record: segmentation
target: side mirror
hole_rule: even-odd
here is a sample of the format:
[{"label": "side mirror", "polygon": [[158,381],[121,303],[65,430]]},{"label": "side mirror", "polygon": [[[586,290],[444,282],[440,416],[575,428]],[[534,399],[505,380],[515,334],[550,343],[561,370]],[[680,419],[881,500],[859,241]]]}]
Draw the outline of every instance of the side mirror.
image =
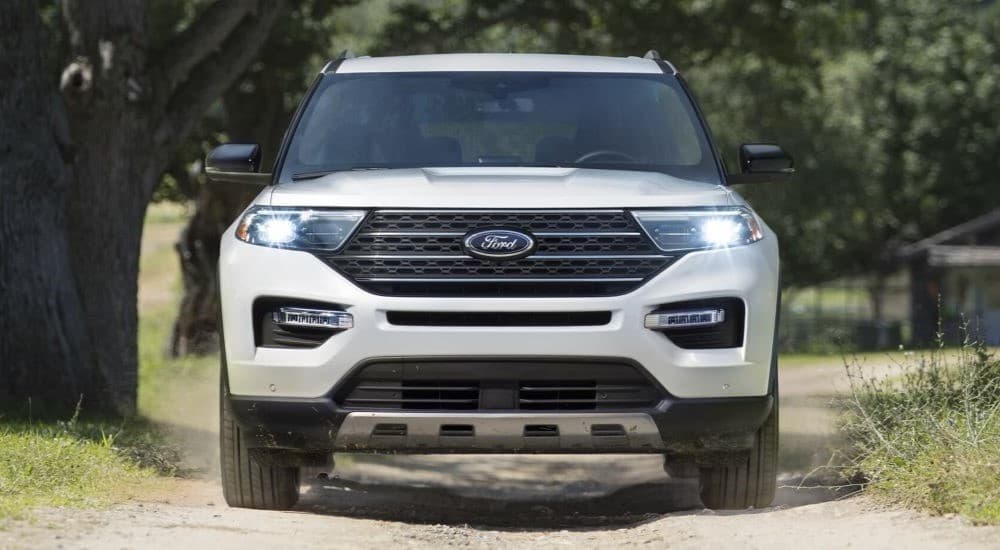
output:
[{"label": "side mirror", "polygon": [[784,181],[791,177],[795,172],[793,160],[780,146],[772,144],[742,144],[739,150],[739,156],[740,174],[727,174],[727,184],[735,184]]},{"label": "side mirror", "polygon": [[207,176],[214,181],[220,182],[243,183],[262,186],[269,185],[272,175],[268,173],[259,173],[261,158],[261,150],[259,144],[223,144],[212,150],[207,157],[205,168]]}]

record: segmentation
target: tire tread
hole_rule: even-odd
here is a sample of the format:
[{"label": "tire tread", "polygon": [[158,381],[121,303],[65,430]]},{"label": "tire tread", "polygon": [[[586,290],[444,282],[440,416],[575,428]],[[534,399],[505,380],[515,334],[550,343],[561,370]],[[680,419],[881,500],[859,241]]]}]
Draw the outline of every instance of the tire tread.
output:
[{"label": "tire tread", "polygon": [[231,506],[236,507],[269,510],[289,510],[296,504],[299,494],[299,468],[267,465],[262,465],[253,459],[246,445],[246,436],[233,418],[224,380],[220,387],[220,456],[223,491],[226,502]]},{"label": "tire tread", "polygon": [[763,426],[759,428],[754,438],[754,444],[747,455],[730,464],[701,468],[701,497],[704,505],[711,509],[729,509],[762,508],[770,505],[775,495],[777,473],[778,429],[778,406],[776,402]]}]

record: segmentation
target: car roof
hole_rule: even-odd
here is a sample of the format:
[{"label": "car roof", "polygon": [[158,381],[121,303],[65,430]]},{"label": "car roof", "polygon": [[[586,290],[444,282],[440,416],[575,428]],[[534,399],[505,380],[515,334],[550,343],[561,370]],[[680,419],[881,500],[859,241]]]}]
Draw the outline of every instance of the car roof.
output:
[{"label": "car roof", "polygon": [[351,73],[476,71],[574,72],[579,73],[632,73],[661,74],[665,72],[676,72],[668,62],[660,62],[656,59],[635,57],[611,57],[551,54],[531,54],[464,53],[379,57],[343,57],[328,64],[322,72]]}]

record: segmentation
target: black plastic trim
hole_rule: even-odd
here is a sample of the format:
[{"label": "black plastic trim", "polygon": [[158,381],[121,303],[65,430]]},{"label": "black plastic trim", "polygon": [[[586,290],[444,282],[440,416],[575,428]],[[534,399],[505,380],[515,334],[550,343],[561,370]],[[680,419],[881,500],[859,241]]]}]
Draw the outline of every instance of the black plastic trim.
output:
[{"label": "black plastic trim", "polygon": [[[654,451],[692,455],[745,450],[752,445],[754,435],[767,418],[775,404],[774,387],[764,396],[721,398],[680,398],[667,394],[656,406],[645,411],[656,423],[666,448]],[[246,430],[257,435],[254,440],[262,448],[320,452],[332,452],[339,429],[350,412],[339,407],[331,397],[339,390],[339,386],[320,398],[281,398],[266,396],[229,396],[237,422]],[[546,360],[627,362],[637,365],[648,377],[648,373],[632,360],[620,358],[547,357],[534,359]],[[462,448],[413,448],[412,453],[463,453]],[[347,381],[357,370],[372,362],[402,359],[389,357],[367,360],[353,367],[342,380]],[[529,360],[534,358],[512,357],[492,357],[497,360]],[[520,452],[575,452],[544,449]],[[613,447],[606,452],[627,452],[631,450]],[[596,417],[609,411],[590,411]],[[440,358],[407,358],[408,360],[447,359]],[[644,450],[633,450],[630,452],[651,452]]]},{"label": "black plastic trim", "polygon": [[529,311],[505,312],[476,311],[466,312],[403,311],[387,311],[387,319],[390,324],[405,326],[519,327],[556,326],[600,326],[608,324],[613,316],[610,311],[533,312]]},{"label": "black plastic trim", "polygon": [[634,412],[654,408],[667,394],[647,372],[634,361],[622,360],[543,358],[466,358],[409,359],[403,358],[369,361],[345,377],[332,395],[338,406],[355,411],[457,411],[511,411],[552,412],[569,411]]},{"label": "black plastic trim", "polygon": [[281,307],[296,307],[342,311],[346,309],[343,305],[330,303],[297,299],[266,296],[255,299],[252,308],[255,346],[273,348],[294,348],[309,349],[318,347],[343,330],[279,327],[273,323],[271,315],[274,310]]},{"label": "black plastic trim", "polygon": [[340,275],[368,293],[381,296],[396,297],[429,297],[440,298],[457,297],[494,298],[577,298],[619,296],[631,293],[670,266],[668,265],[645,280],[637,282],[618,283],[606,282],[527,282],[514,279],[507,282],[471,282],[460,284],[444,281],[410,282],[363,282],[357,281],[336,268],[331,267]]},{"label": "black plastic trim", "polygon": [[717,325],[686,328],[675,328],[651,329],[662,333],[676,345],[684,349],[716,349],[735,348],[743,346],[745,336],[746,304],[742,299],[733,297],[714,298],[667,303],[659,306],[652,313],[664,312],[674,310],[697,309],[722,309],[726,312],[724,321]]}]

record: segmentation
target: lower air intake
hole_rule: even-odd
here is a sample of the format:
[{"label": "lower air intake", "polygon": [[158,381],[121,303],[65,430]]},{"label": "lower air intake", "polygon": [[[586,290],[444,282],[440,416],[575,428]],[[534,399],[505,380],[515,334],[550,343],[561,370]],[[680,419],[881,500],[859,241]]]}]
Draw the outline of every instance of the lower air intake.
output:
[{"label": "lower air intake", "polygon": [[334,393],[334,398],[342,408],[353,411],[404,410],[425,411],[490,410],[564,411],[600,410],[605,411],[646,410],[655,406],[665,395],[639,367],[629,363],[562,360],[456,360],[373,361],[359,369]]}]

